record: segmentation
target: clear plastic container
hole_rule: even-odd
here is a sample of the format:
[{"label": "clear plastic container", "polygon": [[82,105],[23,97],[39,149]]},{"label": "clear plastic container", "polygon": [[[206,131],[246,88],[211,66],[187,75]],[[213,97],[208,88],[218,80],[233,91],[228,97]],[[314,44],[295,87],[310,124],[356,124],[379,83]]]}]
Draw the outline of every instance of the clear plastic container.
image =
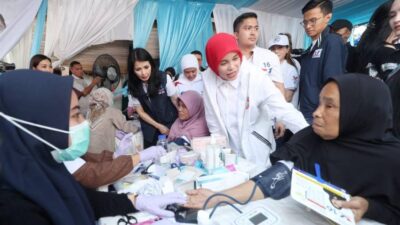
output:
[{"label": "clear plastic container", "polygon": [[166,151],[167,153],[168,151],[168,142],[166,136],[167,135],[162,134],[158,136],[157,146],[158,144],[158,146],[162,146]]},{"label": "clear plastic container", "polygon": [[214,135],[211,135],[211,140],[209,145],[207,146],[206,151],[206,160],[205,165],[207,170],[209,174],[213,174],[213,171],[217,168],[223,165],[222,164],[220,157],[221,150],[220,146],[216,143],[216,139]]},{"label": "clear plastic container", "polygon": [[[157,146],[160,146],[164,148],[167,153],[168,153],[168,142],[166,136],[167,135],[161,134],[158,137]],[[165,166],[166,168],[167,164],[167,163],[164,162],[167,156],[165,155],[163,156],[154,162],[158,165]]]}]

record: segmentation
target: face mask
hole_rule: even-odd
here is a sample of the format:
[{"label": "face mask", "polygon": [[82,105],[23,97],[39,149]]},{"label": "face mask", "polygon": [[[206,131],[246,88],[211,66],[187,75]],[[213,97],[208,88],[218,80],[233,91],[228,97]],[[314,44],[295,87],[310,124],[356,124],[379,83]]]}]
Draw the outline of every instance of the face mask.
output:
[{"label": "face mask", "polygon": [[72,161],[80,157],[86,153],[89,146],[90,138],[90,129],[88,121],[85,120],[85,121],[77,125],[70,127],[70,132],[69,132],[71,137],[72,143],[67,149],[62,150],[56,149],[57,150],[51,152],[53,156],[58,162],[67,161]]},{"label": "face mask", "polygon": [[[86,153],[89,146],[90,136],[90,129],[89,124],[86,120],[79,124],[70,128],[70,131],[67,131],[55,128],[33,123],[12,117],[0,112],[0,116],[1,116],[14,125],[27,133],[36,139],[49,146],[55,150],[51,152],[54,159],[58,162],[68,161],[72,161],[78,158]],[[60,149],[27,129],[19,123],[29,125],[45,129],[63,133],[70,134],[72,143],[68,148],[64,149]]]}]

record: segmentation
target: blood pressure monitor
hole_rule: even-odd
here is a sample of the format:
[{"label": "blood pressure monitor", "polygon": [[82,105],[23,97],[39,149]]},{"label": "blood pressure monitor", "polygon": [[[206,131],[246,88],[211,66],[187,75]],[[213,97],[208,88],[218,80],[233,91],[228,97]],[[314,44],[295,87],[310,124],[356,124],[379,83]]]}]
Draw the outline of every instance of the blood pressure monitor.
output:
[{"label": "blood pressure monitor", "polygon": [[237,225],[273,225],[278,223],[279,219],[274,213],[267,209],[263,207],[257,207],[242,214],[237,218],[234,220],[234,224]]}]

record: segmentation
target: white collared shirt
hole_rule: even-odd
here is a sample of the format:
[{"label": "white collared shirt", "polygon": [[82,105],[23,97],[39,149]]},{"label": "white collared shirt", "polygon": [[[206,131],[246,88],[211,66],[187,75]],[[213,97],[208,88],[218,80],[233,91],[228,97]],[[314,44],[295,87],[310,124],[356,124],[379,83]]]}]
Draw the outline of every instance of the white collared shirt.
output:
[{"label": "white collared shirt", "polygon": [[271,80],[275,82],[281,83],[285,82],[283,80],[281,68],[279,59],[277,55],[271,51],[267,49],[261,48],[257,46],[255,46],[255,47],[252,52],[253,52],[252,56],[246,60],[252,64],[260,68],[269,76]]},{"label": "white collared shirt", "polygon": [[226,127],[227,132],[229,136],[229,142],[230,146],[234,151],[240,155],[242,155],[240,149],[241,149],[240,142],[241,137],[240,137],[238,121],[238,110],[236,102],[239,96],[240,88],[240,81],[239,76],[233,81],[226,81],[217,76],[217,101],[222,119]]},{"label": "white collared shirt", "polygon": [[88,86],[89,86],[93,79],[92,77],[85,75],[83,75],[83,78],[81,78],[73,74],[72,75],[73,79],[74,78],[73,84],[73,88],[81,92]]},{"label": "white collared shirt", "polygon": [[[74,78],[73,84],[73,88],[79,91],[79,92],[83,92],[85,88],[89,86],[92,83],[93,77],[89,76],[85,74],[84,73],[83,78],[81,78],[73,74],[72,73],[72,77]],[[86,117],[86,116],[89,111],[89,97],[88,95],[86,96],[81,96],[79,99],[79,104],[81,113]],[[96,86],[95,85],[92,89],[93,92],[98,87]]]}]

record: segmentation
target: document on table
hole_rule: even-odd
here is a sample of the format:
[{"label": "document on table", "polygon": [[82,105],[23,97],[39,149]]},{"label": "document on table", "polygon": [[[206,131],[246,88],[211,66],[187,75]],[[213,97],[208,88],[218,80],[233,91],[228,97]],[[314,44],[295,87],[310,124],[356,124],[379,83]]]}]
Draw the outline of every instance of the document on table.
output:
[{"label": "document on table", "polygon": [[336,187],[309,174],[293,168],[292,174],[291,189],[291,197],[297,201],[320,214],[337,223],[343,225],[355,225],[354,215],[350,209],[339,208],[332,203],[332,199],[343,200],[350,200],[350,195],[346,193],[343,189]]}]

